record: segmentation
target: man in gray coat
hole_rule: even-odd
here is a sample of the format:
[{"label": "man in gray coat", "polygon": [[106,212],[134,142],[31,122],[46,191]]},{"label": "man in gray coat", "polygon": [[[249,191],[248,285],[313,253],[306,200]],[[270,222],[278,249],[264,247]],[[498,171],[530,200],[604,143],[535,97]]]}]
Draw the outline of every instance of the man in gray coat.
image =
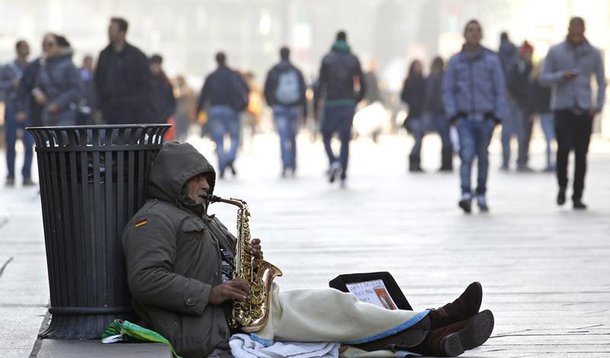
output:
[{"label": "man in gray coat", "polygon": [[[570,21],[566,40],[552,47],[549,51],[545,61],[540,81],[544,84],[552,86],[551,101],[551,108],[554,112],[556,137],[558,144],[556,170],[559,189],[557,197],[557,205],[563,205],[566,200],[566,192],[568,181],[567,172],[568,158],[570,151],[574,150],[575,157],[573,191],[572,196],[573,208],[577,210],[587,209],[582,200],[587,161],[587,155],[591,132],[593,119],[602,109],[604,104],[606,83],[603,62],[600,51],[591,45],[584,36],[585,26],[584,20],[579,17],[573,17]],[[591,79],[594,75],[597,83],[596,102],[592,103]]]},{"label": "man in gray coat", "polygon": [[[188,143],[169,142],[164,145],[152,165],[147,188],[148,200],[126,225],[122,237],[128,283],[134,309],[144,325],[167,338],[182,357],[230,357],[229,340],[232,332],[228,324],[233,301],[245,301],[250,293],[249,283],[240,278],[233,278],[236,239],[216,217],[207,214],[207,206],[215,185],[215,172],[209,162]],[[484,343],[490,335],[493,328],[493,314],[488,310],[479,312],[482,296],[481,284],[474,282],[457,300],[438,309],[418,311],[390,310],[359,301],[355,296],[332,289],[278,291],[277,285],[273,285],[270,295],[270,317],[262,329],[250,335],[267,345],[277,341],[337,342],[367,350],[383,350],[398,346],[424,354],[454,356]],[[259,240],[252,239],[250,252],[257,258],[263,258]]]}]

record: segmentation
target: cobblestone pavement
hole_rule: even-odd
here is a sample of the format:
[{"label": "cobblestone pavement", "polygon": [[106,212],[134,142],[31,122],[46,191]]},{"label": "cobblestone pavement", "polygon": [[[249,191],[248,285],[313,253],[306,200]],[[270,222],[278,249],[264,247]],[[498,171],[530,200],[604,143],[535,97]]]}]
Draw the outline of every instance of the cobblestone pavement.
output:
[{"label": "cobblestone pavement", "polygon": [[[483,346],[464,355],[471,357],[610,357],[610,259],[610,183],[610,143],[599,139],[592,142],[584,201],[590,206],[588,211],[573,211],[569,201],[563,208],[555,205],[556,186],[554,175],[540,172],[521,174],[499,171],[500,147],[498,142],[492,143],[488,199],[491,213],[464,215],[457,206],[459,191],[457,172],[445,174],[438,173],[440,146],[436,137],[425,138],[423,165],[427,173],[409,175],[406,171],[406,154],[410,142],[403,136],[383,136],[377,144],[363,137],[352,144],[348,183],[345,189],[329,184],[323,177],[327,165],[321,143],[311,143],[306,136],[299,138],[299,166],[296,178],[281,179],[277,138],[263,133],[252,140],[247,138],[237,163],[238,177],[217,181],[216,195],[245,199],[250,204],[252,236],[262,238],[266,259],[282,269],[284,276],[275,280],[283,289],[323,287],[339,273],[377,271],[391,271],[414,309],[435,307],[454,300],[471,281],[480,280],[484,289],[483,307],[494,311],[496,323],[492,338]],[[23,357],[29,355],[48,302],[48,292],[39,199],[36,188],[1,188],[0,193],[0,314],[4,318],[0,328],[0,356],[5,357]],[[211,209],[231,228],[235,222],[235,207],[215,203]],[[542,143],[534,139],[531,166],[537,170],[542,167]],[[193,138],[192,143],[214,162],[213,148],[209,141]],[[2,157],[0,175],[5,170]]]}]

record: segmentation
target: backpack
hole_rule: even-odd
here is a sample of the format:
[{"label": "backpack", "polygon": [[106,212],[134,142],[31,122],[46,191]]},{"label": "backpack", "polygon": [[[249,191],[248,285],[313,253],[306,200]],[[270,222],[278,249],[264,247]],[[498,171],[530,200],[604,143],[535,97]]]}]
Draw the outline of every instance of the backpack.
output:
[{"label": "backpack", "polygon": [[293,68],[284,71],[279,74],[276,88],[275,93],[275,97],[276,101],[280,104],[287,105],[292,105],[298,103],[300,99],[300,86],[299,77],[297,71]]}]

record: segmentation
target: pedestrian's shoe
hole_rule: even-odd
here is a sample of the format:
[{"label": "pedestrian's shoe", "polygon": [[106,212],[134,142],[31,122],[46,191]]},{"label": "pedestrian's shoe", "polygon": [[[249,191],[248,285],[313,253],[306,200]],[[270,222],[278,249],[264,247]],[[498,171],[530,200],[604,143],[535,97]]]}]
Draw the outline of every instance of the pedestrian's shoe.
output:
[{"label": "pedestrian's shoe", "polygon": [[441,172],[452,172],[453,170],[452,166],[450,166],[442,165],[439,170]]},{"label": "pedestrian's shoe", "polygon": [[339,162],[333,162],[331,165],[331,166],[328,171],[328,178],[330,183],[333,183],[337,177],[339,177],[341,174],[341,166]]},{"label": "pedestrian's shoe", "polygon": [[557,197],[557,203],[560,207],[561,206],[565,203],[566,199],[566,189],[564,188],[560,188]]},{"label": "pedestrian's shoe", "polygon": [[235,170],[233,161],[231,161],[231,162],[227,164],[227,168],[229,168],[229,171],[230,169],[232,175],[235,176],[237,175],[237,171]]},{"label": "pedestrian's shoe", "polygon": [[576,210],[585,210],[587,209],[587,205],[583,203],[581,199],[574,199],[573,202],[573,209]]},{"label": "pedestrian's shoe", "polygon": [[34,186],[37,184],[30,178],[24,178],[22,185],[25,187],[30,186]]},{"label": "pedestrian's shoe", "polygon": [[420,165],[420,160],[416,158],[410,158],[409,161],[409,166],[408,171],[414,173],[424,172]]},{"label": "pedestrian's shoe", "polygon": [[471,213],[471,207],[472,195],[469,193],[463,193],[461,198],[459,202],[458,201],[458,206],[466,213]]},{"label": "pedestrian's shoe", "polygon": [[426,342],[432,354],[439,356],[455,357],[461,355],[464,351],[472,349],[482,345],[487,341],[493,331],[494,323],[494,318],[491,311],[485,310],[466,320],[455,323],[432,331]]},{"label": "pedestrian's shoe", "polygon": [[7,177],[5,181],[5,186],[8,187],[14,187],[15,183],[15,179],[12,177]]},{"label": "pedestrian's shoe", "polygon": [[480,211],[483,212],[488,212],[489,210],[489,208],[487,204],[485,195],[477,195],[477,205]]},{"label": "pedestrian's shoe", "polygon": [[530,173],[534,171],[529,167],[526,165],[519,165],[517,168],[517,172],[526,173]]},{"label": "pedestrian's shoe", "polygon": [[449,303],[440,308],[431,310],[428,316],[430,317],[432,330],[465,320],[477,314],[480,308],[482,300],[482,285],[478,282],[472,282],[456,300],[451,303]]}]

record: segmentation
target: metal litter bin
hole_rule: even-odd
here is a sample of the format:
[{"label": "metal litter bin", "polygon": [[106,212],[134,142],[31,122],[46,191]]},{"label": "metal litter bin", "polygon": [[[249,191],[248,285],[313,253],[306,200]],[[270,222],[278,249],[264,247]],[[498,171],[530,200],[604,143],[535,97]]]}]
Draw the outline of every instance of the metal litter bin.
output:
[{"label": "metal litter bin", "polygon": [[164,133],[170,126],[165,124],[146,124],[142,125],[112,125],[45,127],[31,127],[27,129],[35,139],[39,173],[40,191],[50,292],[50,323],[39,336],[43,338],[84,339],[98,339],[108,324],[115,318],[129,318],[132,314],[127,284],[120,236],[124,225],[144,203],[146,177],[152,161],[162,146]]}]

